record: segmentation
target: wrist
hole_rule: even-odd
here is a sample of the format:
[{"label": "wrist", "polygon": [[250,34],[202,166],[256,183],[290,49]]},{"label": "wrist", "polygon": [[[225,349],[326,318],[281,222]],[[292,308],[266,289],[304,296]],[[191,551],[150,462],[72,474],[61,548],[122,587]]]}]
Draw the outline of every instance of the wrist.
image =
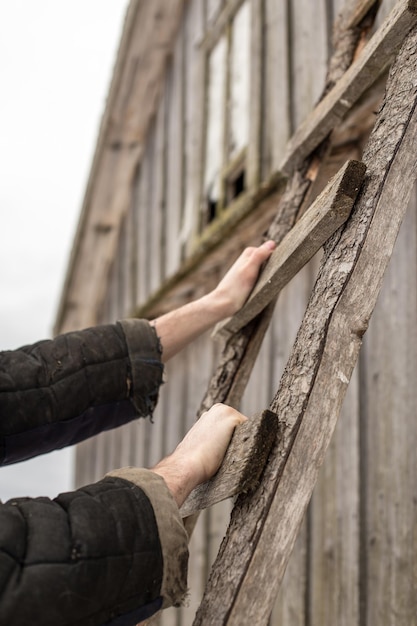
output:
[{"label": "wrist", "polygon": [[207,294],[202,299],[202,303],[204,310],[210,314],[213,324],[223,320],[228,317],[232,316],[237,310],[235,304],[226,291],[220,288],[217,288]]},{"label": "wrist", "polygon": [[161,461],[154,467],[150,470],[163,478],[166,485],[173,497],[178,507],[180,508],[188,496],[197,484],[189,468],[186,463],[183,463],[176,457],[175,452]]}]

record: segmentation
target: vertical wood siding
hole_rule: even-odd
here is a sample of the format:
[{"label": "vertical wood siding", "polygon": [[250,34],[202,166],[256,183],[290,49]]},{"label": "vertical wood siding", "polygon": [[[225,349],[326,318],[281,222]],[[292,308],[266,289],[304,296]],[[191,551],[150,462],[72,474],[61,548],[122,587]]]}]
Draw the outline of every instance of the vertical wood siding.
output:
[{"label": "vertical wood siding", "polygon": [[[270,619],[271,626],[417,626],[417,419],[417,329],[417,226],[415,194],[398,239],[395,252],[350,385],[341,416]],[[134,306],[145,302],[180,265],[199,227],[200,193],[214,163],[206,163],[213,148],[204,134],[207,117],[210,132],[210,95],[203,41],[227,7],[227,0],[189,0],[166,73],[165,87],[147,137],[146,147],[134,180],[131,205],[121,226],[118,251],[110,274],[101,322],[110,322],[128,315]],[[248,142],[248,185],[255,185],[276,169],[288,138],[316,102],[323,86],[331,39],[331,24],[343,0],[248,0],[251,16],[250,48],[251,56],[250,127],[239,135],[238,118],[244,114],[239,108],[238,82],[231,110],[235,115],[229,131],[239,149]],[[172,450],[193,421],[219,353],[208,334],[200,338],[168,367],[153,422],[141,420],[81,444],[77,453],[77,485],[101,478],[106,471],[124,465],[152,465]],[[309,298],[318,261],[314,259],[283,291],[242,401],[241,410],[249,414],[267,406],[275,392]],[[158,619],[160,625],[191,626],[211,565],[228,522],[231,505],[228,501],[201,514],[191,541],[189,606],[164,612]],[[378,24],[392,7],[395,0],[383,0]],[[218,87],[212,95],[218,109],[225,100],[225,94]],[[206,285],[196,285],[191,299],[205,292]],[[217,79],[222,68],[215,67]]]}]

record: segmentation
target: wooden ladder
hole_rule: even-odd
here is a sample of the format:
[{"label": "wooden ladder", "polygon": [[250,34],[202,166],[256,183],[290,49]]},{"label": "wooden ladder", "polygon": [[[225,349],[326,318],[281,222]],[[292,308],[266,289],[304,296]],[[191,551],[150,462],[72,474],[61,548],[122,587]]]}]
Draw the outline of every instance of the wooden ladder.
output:
[{"label": "wooden ladder", "polygon": [[[200,408],[200,414],[217,401],[237,407],[268,326],[279,291],[324,243],[324,254],[306,312],[276,394],[268,410],[237,430],[221,469],[211,483],[199,487],[182,506],[184,517],[225,497],[244,491],[237,498],[228,527],[193,625],[210,626],[266,625],[332,434],[387,267],[417,173],[417,1],[401,0],[352,63],[355,45],[336,50],[330,62],[325,95],[290,141],[280,169],[289,179],[267,235],[279,244],[266,266],[251,297],[241,311],[216,330],[225,338],[221,358]],[[313,179],[328,152],[330,133],[364,93],[395,58],[387,83],[385,99],[360,162],[348,161],[301,217]],[[341,47],[349,36],[357,45],[361,37],[361,26],[372,14],[373,0],[347,0],[339,24]]]}]

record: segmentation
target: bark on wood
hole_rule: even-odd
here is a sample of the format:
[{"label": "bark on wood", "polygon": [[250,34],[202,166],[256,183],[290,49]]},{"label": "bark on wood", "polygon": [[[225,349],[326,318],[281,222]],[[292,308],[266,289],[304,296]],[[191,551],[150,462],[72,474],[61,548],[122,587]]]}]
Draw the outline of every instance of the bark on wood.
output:
[{"label": "bark on wood", "polygon": [[238,313],[216,327],[215,334],[221,334],[225,336],[237,332],[259,314],[278,294],[284,287],[315,254],[336,230],[345,222],[349,215],[365,175],[365,167],[363,163],[356,161],[348,161],[335,176],[312,205],[290,231],[278,247],[274,251],[260,276],[255,288],[247,302]]},{"label": "bark on wood", "polygon": [[[194,624],[214,625],[251,623],[266,624],[282,576],[330,438],[382,281],[383,274],[388,263],[417,170],[417,87],[415,79],[417,68],[417,33],[415,29],[406,39],[389,78],[386,97],[363,158],[368,170],[367,178],[350,220],[328,247],[315,288],[292,354],[271,408],[280,415],[283,433],[280,443],[272,452],[260,488],[251,496],[239,499]],[[215,602],[220,595],[222,602]]]},{"label": "bark on wood", "polygon": [[[212,377],[200,407],[199,414],[217,402],[224,402],[234,406],[238,406],[248,381],[255,361],[273,313],[275,302],[272,302],[261,315],[232,337],[225,346],[220,357],[219,364]],[[308,175],[309,167],[313,159],[319,164],[326,154],[326,145],[324,144],[322,150],[317,150],[314,156],[306,160],[292,176],[280,201],[276,215],[268,231],[267,236],[279,244],[293,226],[311,184],[312,180]],[[334,55],[338,55],[338,66],[346,68],[352,62],[355,49],[354,43],[349,47],[345,47],[341,51],[337,46]],[[192,528],[196,522],[196,515],[186,518],[186,526]],[[351,37],[352,42],[357,43],[361,32],[357,29]],[[352,11],[356,2],[350,4]],[[322,92],[326,93],[327,84]]]},{"label": "bark on wood", "polygon": [[324,139],[335,125],[340,122],[347,112],[359,98],[373,83],[392,60],[404,37],[417,22],[417,4],[415,0],[400,0],[385,21],[368,43],[357,60],[349,68],[335,86],[318,105],[296,132],[288,144],[279,169],[286,174],[293,172],[303,161]]},{"label": "bark on wood", "polygon": [[362,38],[363,27],[372,26],[377,11],[381,0],[351,0],[344,2],[342,9],[336,18],[333,30],[333,42],[334,52],[329,63],[329,68],[326,80],[326,92],[330,91],[347,70],[355,53],[358,42]]},{"label": "bark on wood", "polygon": [[[274,301],[261,315],[232,337],[226,344],[222,352],[218,366],[214,372],[206,393],[202,401],[198,415],[207,410],[216,402],[224,402],[237,407],[250,375],[252,367],[273,313]],[[296,219],[312,181],[307,174],[313,157],[310,156],[294,173],[289,180],[278,207],[276,215],[268,230],[267,237],[275,240],[278,245],[294,225]],[[337,56],[338,60],[337,66],[349,67],[353,60],[355,49],[352,44],[350,47],[336,48],[330,62]],[[349,3],[351,13],[347,10],[344,23],[348,31],[349,16],[354,12],[357,2]],[[317,150],[314,158],[320,162],[320,158],[324,158],[326,151],[325,144],[321,152]],[[358,42],[360,34],[356,29],[352,40]],[[327,92],[328,84],[323,89],[323,94]]]},{"label": "bark on wood", "polygon": [[266,409],[261,413],[252,417],[244,424],[236,428],[220,468],[213,478],[195,488],[180,509],[181,516],[185,517],[242,492],[248,492],[256,487],[258,483],[273,444],[275,444],[278,433],[278,422],[277,415]]}]

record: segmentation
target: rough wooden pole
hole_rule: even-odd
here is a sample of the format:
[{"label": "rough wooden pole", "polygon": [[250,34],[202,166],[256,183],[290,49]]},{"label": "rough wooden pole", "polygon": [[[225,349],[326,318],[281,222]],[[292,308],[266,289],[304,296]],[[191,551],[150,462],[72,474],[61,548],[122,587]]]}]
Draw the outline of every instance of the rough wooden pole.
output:
[{"label": "rough wooden pole", "polygon": [[294,226],[280,244],[273,252],[248,300],[236,314],[227,320],[218,324],[214,332],[216,336],[228,336],[240,330],[266,308],[270,303],[327,241],[331,236],[348,218],[361,185],[365,174],[365,167],[363,163],[353,160],[348,160],[340,169],[313,203]]},{"label": "rough wooden pole", "polygon": [[180,514],[184,517],[191,515],[221,501],[238,494],[252,490],[257,486],[271,449],[279,435],[279,423],[276,414],[268,410],[264,410],[260,413],[251,417],[248,421],[236,428],[219,471],[208,481],[198,486],[193,490],[180,509]]},{"label": "rough wooden pole", "polygon": [[228,531],[211,574],[208,586],[194,624],[239,626],[244,623],[266,624],[305,510],[311,495],[324,454],[329,442],[369,319],[372,313],[417,172],[417,29],[413,31],[406,39],[390,74],[385,99],[363,157],[368,169],[367,179],[350,220],[328,247],[313,294],[277,394],[270,408],[280,415],[283,438],[271,454],[261,486],[249,497],[240,498],[234,509]]},{"label": "rough wooden pole", "polygon": [[[216,402],[223,402],[237,407],[250,376],[255,360],[272,317],[275,302],[273,302],[258,317],[230,338],[223,348],[218,365],[211,379],[206,393],[202,400],[198,415],[209,408]],[[371,14],[365,16],[359,24],[352,19],[359,11],[363,12],[364,0],[347,0],[341,13],[336,20],[334,50],[329,63],[329,70],[323,92],[323,98],[342,75],[352,64],[357,47],[364,33],[368,31],[375,16],[368,0],[365,5],[371,10]],[[325,139],[321,146],[305,159],[289,179],[284,193],[278,205],[276,214],[268,230],[267,237],[273,239],[279,244],[291,229],[295,223],[307,194],[314,179],[311,174],[311,165],[314,161],[317,170],[327,154],[327,142]],[[334,126],[329,126],[328,133],[332,131]],[[371,5],[378,4],[377,0]]]}]

